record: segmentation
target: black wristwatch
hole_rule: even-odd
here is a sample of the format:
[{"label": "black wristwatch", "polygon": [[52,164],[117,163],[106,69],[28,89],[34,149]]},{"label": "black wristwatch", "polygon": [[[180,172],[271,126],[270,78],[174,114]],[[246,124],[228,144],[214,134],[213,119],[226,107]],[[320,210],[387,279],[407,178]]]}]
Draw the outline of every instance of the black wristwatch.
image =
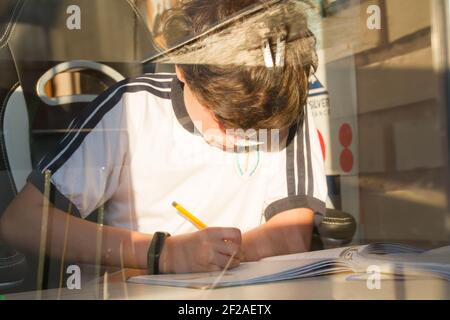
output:
[{"label": "black wristwatch", "polygon": [[169,236],[170,238],[170,234],[166,232],[156,232],[153,236],[153,238],[149,247],[147,257],[148,268],[149,274],[159,274],[159,262],[161,253],[164,246],[165,241]]}]

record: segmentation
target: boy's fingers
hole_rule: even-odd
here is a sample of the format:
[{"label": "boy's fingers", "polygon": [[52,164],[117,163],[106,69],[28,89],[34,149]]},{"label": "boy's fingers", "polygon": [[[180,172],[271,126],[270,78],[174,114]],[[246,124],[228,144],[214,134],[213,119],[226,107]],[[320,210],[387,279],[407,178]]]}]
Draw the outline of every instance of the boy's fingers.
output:
[{"label": "boy's fingers", "polygon": [[236,228],[211,228],[212,236],[217,239],[225,240],[229,240],[240,244],[241,242],[241,233],[240,229]]},{"label": "boy's fingers", "polygon": [[214,264],[209,264],[207,267],[207,269],[203,271],[211,272],[216,271],[220,271],[224,268],[221,268],[221,267]]},{"label": "boy's fingers", "polygon": [[223,241],[221,240],[215,244],[215,249],[220,253],[229,256],[233,256],[234,254],[238,260],[239,258],[240,245],[230,241]]},{"label": "boy's fingers", "polygon": [[223,269],[228,266],[228,268],[234,268],[240,265],[240,260],[237,259],[233,257],[233,258],[229,256],[218,253],[213,257],[213,258],[211,262],[212,265],[215,265]]}]

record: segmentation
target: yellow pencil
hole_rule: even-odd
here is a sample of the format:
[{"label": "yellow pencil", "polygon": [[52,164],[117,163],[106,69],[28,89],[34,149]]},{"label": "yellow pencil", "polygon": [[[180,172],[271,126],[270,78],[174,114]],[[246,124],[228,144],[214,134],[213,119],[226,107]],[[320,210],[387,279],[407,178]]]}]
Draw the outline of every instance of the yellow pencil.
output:
[{"label": "yellow pencil", "polygon": [[182,206],[176,202],[172,202],[172,206],[175,207],[180,214],[192,223],[199,229],[203,229],[207,227],[206,224],[205,224],[191,213]]}]

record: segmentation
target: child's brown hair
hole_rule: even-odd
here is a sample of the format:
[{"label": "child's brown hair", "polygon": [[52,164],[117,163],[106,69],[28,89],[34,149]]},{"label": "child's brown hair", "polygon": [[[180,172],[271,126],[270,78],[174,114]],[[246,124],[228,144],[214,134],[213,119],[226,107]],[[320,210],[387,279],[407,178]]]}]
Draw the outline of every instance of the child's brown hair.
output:
[{"label": "child's brown hair", "polygon": [[[255,21],[237,21],[234,26],[225,31],[223,36],[204,40],[203,44],[196,46],[201,49],[191,53],[191,58],[182,57],[189,49],[182,50],[178,57],[168,61],[175,61],[184,74],[187,84],[202,104],[213,112],[216,118],[224,128],[243,129],[285,129],[297,122],[303,111],[308,95],[308,81],[311,70],[316,68],[317,62],[314,37],[308,27],[306,15],[299,10],[297,0],[280,1],[277,8],[268,7]],[[188,38],[201,34],[239,12],[252,6],[270,2],[262,0],[186,0],[163,16],[161,27],[165,47],[169,48]],[[257,21],[270,21],[259,29],[277,29],[281,25],[287,32],[285,61],[282,67],[268,68],[264,65],[261,37],[257,30],[262,24],[254,25]],[[208,40],[213,48],[202,55],[201,50],[209,45]],[[276,49],[276,37],[270,43],[272,48],[271,53]],[[243,43],[250,48],[243,48]]]}]

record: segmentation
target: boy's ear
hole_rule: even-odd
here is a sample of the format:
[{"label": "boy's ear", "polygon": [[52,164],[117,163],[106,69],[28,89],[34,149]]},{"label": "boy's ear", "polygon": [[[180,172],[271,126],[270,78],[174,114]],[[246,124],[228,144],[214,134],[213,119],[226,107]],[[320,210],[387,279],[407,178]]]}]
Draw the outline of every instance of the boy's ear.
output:
[{"label": "boy's ear", "polygon": [[176,65],[175,67],[176,71],[176,73],[178,80],[184,83],[185,83],[185,78],[182,70]]}]

